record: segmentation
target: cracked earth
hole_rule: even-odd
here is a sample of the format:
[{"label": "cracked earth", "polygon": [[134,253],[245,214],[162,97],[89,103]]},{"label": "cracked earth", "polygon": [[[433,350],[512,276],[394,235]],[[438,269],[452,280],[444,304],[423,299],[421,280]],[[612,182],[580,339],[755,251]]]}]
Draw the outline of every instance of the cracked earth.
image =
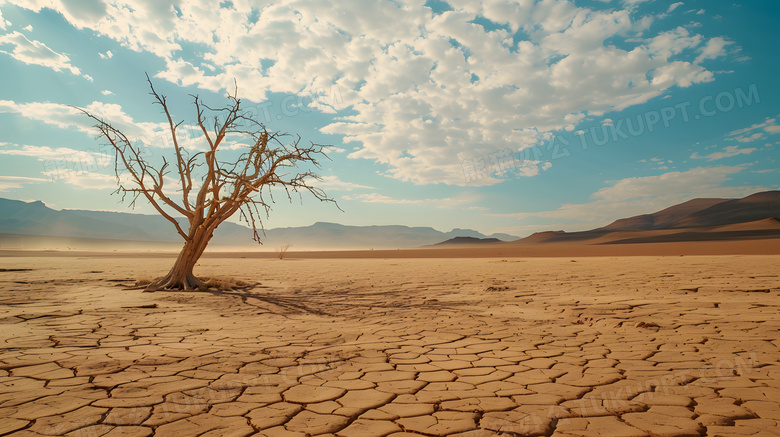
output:
[{"label": "cracked earth", "polygon": [[205,258],[195,271],[202,276],[226,276],[260,284],[247,292],[184,293],[180,292],[144,293],[126,288],[137,278],[165,274],[171,258],[78,257],[0,258],[0,435],[137,436],[465,436],[699,436],[780,435],[780,256],[487,259],[298,260]]}]

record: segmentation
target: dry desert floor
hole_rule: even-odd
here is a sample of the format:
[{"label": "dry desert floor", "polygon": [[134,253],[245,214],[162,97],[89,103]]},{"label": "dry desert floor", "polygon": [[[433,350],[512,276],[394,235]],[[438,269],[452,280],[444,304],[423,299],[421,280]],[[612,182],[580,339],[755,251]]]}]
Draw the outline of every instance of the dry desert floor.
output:
[{"label": "dry desert floor", "polygon": [[0,256],[0,435],[145,436],[464,436],[697,436],[780,435],[780,256],[729,256],[453,259],[300,259],[204,258],[195,272],[202,276],[225,276],[259,284],[248,292],[143,292],[126,288],[137,278],[164,274],[172,263],[171,257],[106,254],[60,256]]}]

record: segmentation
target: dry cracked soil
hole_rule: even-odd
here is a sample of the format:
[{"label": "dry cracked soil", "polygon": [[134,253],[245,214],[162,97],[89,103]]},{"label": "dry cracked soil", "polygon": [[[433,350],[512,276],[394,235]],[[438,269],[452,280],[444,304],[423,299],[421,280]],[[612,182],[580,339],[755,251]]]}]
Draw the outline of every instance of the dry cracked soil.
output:
[{"label": "dry cracked soil", "polygon": [[195,272],[204,276],[226,276],[258,284],[247,291],[145,293],[127,288],[138,278],[164,274],[171,258],[97,256],[0,257],[0,435],[135,436],[301,436],[389,437],[440,436],[780,436],[780,256],[451,259],[203,259]]}]

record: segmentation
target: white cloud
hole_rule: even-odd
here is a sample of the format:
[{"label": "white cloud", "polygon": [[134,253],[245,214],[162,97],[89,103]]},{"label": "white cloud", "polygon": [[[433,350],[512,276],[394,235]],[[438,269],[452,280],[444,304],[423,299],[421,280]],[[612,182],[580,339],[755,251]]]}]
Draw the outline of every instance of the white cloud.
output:
[{"label": "white cloud", "polygon": [[[0,113],[14,113],[30,119],[40,121],[64,129],[74,129],[92,135],[99,133],[93,126],[97,123],[72,106],[48,102],[41,102],[19,103],[7,100],[0,100]],[[142,122],[135,120],[123,111],[120,105],[95,101],[83,108],[98,117],[108,121],[115,127],[124,133],[132,141],[140,140],[147,145],[164,148],[172,147],[167,123]],[[194,126],[181,125],[178,130],[180,143],[185,147],[196,149],[199,144],[196,135],[191,134],[199,132]]]},{"label": "white cloud", "polygon": [[327,154],[334,153],[345,153],[347,149],[337,147],[335,146],[324,146],[322,149],[323,152]]},{"label": "white cloud", "polygon": [[356,189],[372,189],[373,187],[342,181],[336,176],[330,175],[332,176],[323,176],[320,181],[315,182],[315,184],[318,188],[322,188],[323,190],[350,191]]},{"label": "white cloud", "polygon": [[600,189],[591,196],[592,202],[577,204],[565,204],[556,210],[536,212],[522,212],[510,214],[493,214],[494,216],[513,217],[519,219],[537,218],[556,219],[566,219],[605,225],[619,218],[654,212],[694,198],[738,198],[757,192],[772,189],[764,186],[746,186],[732,187],[724,186],[731,176],[744,170],[748,165],[733,166],[699,167],[682,172],[676,171],[654,176],[628,178],[612,182],[610,186]]},{"label": "white cloud", "polygon": [[650,0],[622,0],[622,3],[627,6],[632,8],[642,3],[649,1]]},{"label": "white cloud", "polygon": [[109,50],[105,52],[107,53],[99,53],[99,57],[102,59],[109,59],[113,57],[113,53]]},{"label": "white cloud", "polygon": [[[765,121],[751,125],[751,126],[728,133],[728,137],[734,137],[732,139],[742,142],[748,142],[742,139],[751,138],[751,136],[745,136],[754,130],[762,130],[770,135],[780,133],[780,125],[777,124],[777,118],[767,118]],[[762,139],[763,135],[758,137],[755,133],[751,135],[755,139]]]},{"label": "white cloud", "polygon": [[31,65],[37,65],[53,69],[58,72],[65,70],[74,75],[81,76],[92,82],[92,78],[88,75],[84,74],[76,67],[71,64],[69,59],[66,55],[56,52],[40,41],[30,40],[21,33],[14,31],[15,32],[0,36],[0,46],[12,45],[12,52],[0,50],[1,53],[5,53],[19,61]]},{"label": "white cloud", "polygon": [[74,108],[64,105],[55,103],[45,102],[18,103],[14,101],[4,100],[0,100],[0,113],[15,113],[27,118],[47,123],[63,129],[67,129],[74,128],[86,133],[95,133],[91,128],[90,120]]},{"label": "white cloud", "polygon": [[708,161],[712,161],[736,156],[745,154],[749,154],[757,150],[756,148],[747,148],[741,149],[737,146],[726,146],[722,151],[716,152],[711,153],[706,155],[700,155],[695,151],[689,158],[696,159],[705,159]]},{"label": "white cloud", "polygon": [[34,183],[47,182],[47,179],[27,177],[13,176],[0,176],[0,191],[6,191],[10,189],[18,189],[23,188],[26,184]]},{"label": "white cloud", "polygon": [[667,13],[670,13],[680,6],[684,4],[683,2],[678,2],[671,4],[667,10]]},{"label": "white cloud", "polygon": [[78,28],[85,27],[86,24],[95,24],[102,19],[106,12],[106,4],[101,0],[19,0],[15,1],[6,1],[6,2],[38,12],[43,8],[50,8],[62,14],[66,20]]},{"label": "white cloud", "polygon": [[9,26],[12,24],[4,19],[2,15],[2,10],[0,10],[0,30],[4,30]]},{"label": "white cloud", "polygon": [[43,162],[43,169],[41,173],[49,179],[10,177],[0,177],[0,190],[8,188],[21,188],[23,183],[30,182],[64,182],[82,189],[94,189],[117,188],[116,177],[99,173],[93,170],[106,169],[114,169],[111,165],[113,159],[112,155],[90,151],[84,151],[63,147],[54,148],[42,146],[34,146],[30,145],[16,146],[5,143],[0,143],[0,155],[31,157]]},{"label": "white cloud", "polygon": [[44,175],[48,176],[51,180],[63,182],[79,189],[110,189],[115,190],[118,186],[116,176],[88,171],[75,171],[68,169],[55,169],[43,172]]},{"label": "white cloud", "polygon": [[108,90],[103,90],[102,92],[101,90],[101,94],[105,95],[106,96],[115,94],[112,91]]},{"label": "white cloud", "polygon": [[353,200],[368,203],[382,204],[403,205],[419,205],[434,206],[440,209],[454,209],[458,208],[469,209],[466,205],[479,199],[477,197],[469,196],[452,197],[435,199],[400,199],[391,197],[377,193],[368,193],[366,194],[358,194],[341,196],[345,200]]},{"label": "white cloud", "polygon": [[72,163],[78,163],[83,166],[108,166],[113,157],[107,154],[88,151],[77,150],[66,147],[53,148],[44,146],[23,145],[9,148],[7,144],[0,144],[0,155],[33,157],[41,161],[56,161]]},{"label": "white cloud", "polygon": [[733,140],[742,143],[746,143],[761,140],[766,138],[765,134],[761,132],[757,132],[751,135],[739,136],[731,138],[727,138],[727,140]]},{"label": "white cloud", "polygon": [[726,47],[734,43],[732,42],[720,37],[713,37],[707,41],[705,45],[701,49],[701,53],[696,60],[698,62],[709,59],[714,59],[725,56],[727,54]]},{"label": "white cloud", "polygon": [[614,182],[611,186],[600,189],[590,197],[611,202],[618,202],[662,196],[677,191],[675,195],[679,196],[681,192],[687,192],[683,197],[702,197],[699,193],[720,189],[720,185],[728,179],[730,175],[741,172],[746,166],[741,165],[737,166],[700,167],[681,172],[671,172],[655,176],[637,177],[627,178]]},{"label": "white cloud", "polygon": [[220,149],[235,150],[239,150],[251,148],[248,144],[239,142],[234,142],[232,143],[228,142],[224,142]]},{"label": "white cloud", "polygon": [[[36,10],[46,6],[60,12],[73,25],[116,40],[129,49],[158,55],[167,66],[154,76],[176,83],[216,91],[231,87],[236,78],[246,99],[261,102],[272,92],[293,93],[323,102],[316,107],[325,112],[342,111],[347,114],[324,128],[322,132],[340,135],[360,148],[348,156],[387,164],[389,177],[420,183],[465,184],[460,163],[469,157],[487,154],[509,147],[516,150],[538,145],[551,130],[572,130],[587,117],[644,103],[673,87],[684,87],[713,80],[713,73],[698,63],[721,53],[718,42],[683,27],[650,32],[653,17],[633,17],[638,0],[627,0],[609,10],[594,10],[561,0],[508,2],[495,0],[450,0],[453,10],[434,15],[421,1],[297,0],[260,6],[247,0],[233,0],[232,6],[218,7],[200,0],[183,0],[177,3],[116,1],[6,0],[21,7]],[[491,32],[472,22],[477,16],[495,22],[500,28]],[[201,48],[196,57],[180,50],[184,44]],[[514,43],[513,33],[529,35],[527,39]],[[331,93],[336,85],[338,99]]]},{"label": "white cloud", "polygon": [[342,196],[342,199],[347,200],[356,200],[365,203],[396,204],[423,204],[431,202],[433,199],[416,199],[412,200],[408,199],[397,199],[377,193],[371,193],[367,194],[359,194]]}]

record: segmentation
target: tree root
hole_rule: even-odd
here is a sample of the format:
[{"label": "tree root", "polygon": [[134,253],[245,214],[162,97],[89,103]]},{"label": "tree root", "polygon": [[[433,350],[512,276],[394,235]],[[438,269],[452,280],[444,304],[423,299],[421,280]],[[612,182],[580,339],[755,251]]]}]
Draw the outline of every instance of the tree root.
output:
[{"label": "tree root", "polygon": [[260,283],[248,283],[231,278],[222,277],[198,278],[193,275],[189,275],[183,280],[173,280],[170,275],[156,279],[148,284],[137,284],[130,289],[143,289],[144,292],[169,291],[246,291],[256,287]]},{"label": "tree root", "polygon": [[168,275],[157,279],[144,288],[144,292],[167,291],[179,290],[180,291],[205,291],[209,288],[206,283],[197,278],[193,274],[188,274],[183,277],[175,277],[169,273]]}]

